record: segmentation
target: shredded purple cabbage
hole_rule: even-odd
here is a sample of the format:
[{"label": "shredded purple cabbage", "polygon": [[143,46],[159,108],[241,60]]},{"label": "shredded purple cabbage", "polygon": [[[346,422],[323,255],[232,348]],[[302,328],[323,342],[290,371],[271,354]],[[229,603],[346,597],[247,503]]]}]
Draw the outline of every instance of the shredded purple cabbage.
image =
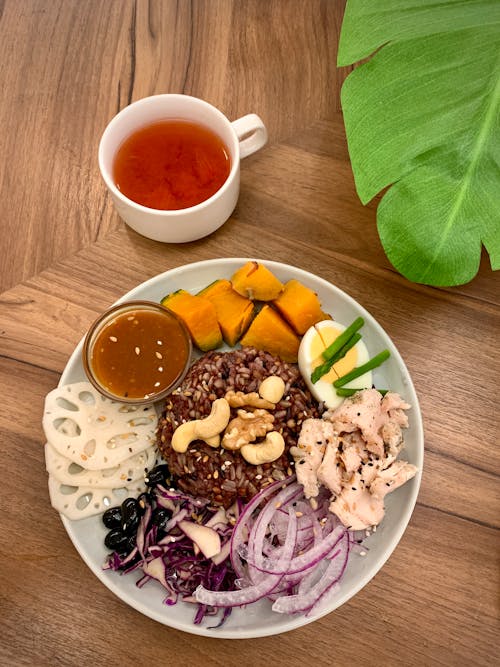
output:
[{"label": "shredded purple cabbage", "polygon": [[[201,552],[196,553],[193,542],[180,529],[177,524],[183,517],[201,524],[207,523],[216,513],[206,500],[192,497],[187,494],[158,485],[151,492],[150,504],[146,505],[137,529],[136,546],[127,554],[115,552],[110,553],[104,567],[125,574],[137,571],[142,575],[135,584],[141,588],[152,579],[159,581],[167,592],[163,604],[172,605],[181,600],[198,605],[194,618],[194,624],[201,624],[206,617],[217,615],[219,610],[197,602],[194,596],[194,590],[200,585],[215,591],[224,590],[235,590],[236,577],[229,556],[220,563],[216,564],[210,559],[205,558]],[[163,507],[172,511],[172,517],[167,523],[165,532],[152,523],[153,512],[156,507]],[[219,533],[222,548],[231,538],[232,528],[230,524],[218,523],[212,527]],[[232,612],[229,608],[220,610],[220,622],[215,627],[220,627]]]}]

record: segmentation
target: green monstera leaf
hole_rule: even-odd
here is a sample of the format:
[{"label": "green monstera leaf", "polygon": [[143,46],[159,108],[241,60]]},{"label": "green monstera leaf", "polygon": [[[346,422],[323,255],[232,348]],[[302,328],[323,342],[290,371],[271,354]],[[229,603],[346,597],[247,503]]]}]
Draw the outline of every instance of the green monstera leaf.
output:
[{"label": "green monstera leaf", "polygon": [[493,270],[500,267],[500,0],[347,0],[339,47],[338,66],[352,64],[375,54],[347,77],[340,92],[350,156],[358,195],[364,204],[388,187],[377,209],[378,231],[387,256],[396,269],[411,281],[438,286],[451,286],[469,282],[477,273],[483,243],[489,253]]}]

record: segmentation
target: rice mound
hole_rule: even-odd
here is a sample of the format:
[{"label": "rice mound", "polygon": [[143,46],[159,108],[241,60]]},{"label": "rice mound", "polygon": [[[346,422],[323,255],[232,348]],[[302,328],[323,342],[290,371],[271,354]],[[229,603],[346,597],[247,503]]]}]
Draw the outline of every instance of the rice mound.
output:
[{"label": "rice mound", "polygon": [[[157,434],[158,448],[166,461],[179,489],[197,497],[207,498],[214,504],[229,507],[238,497],[245,503],[263,488],[273,481],[284,479],[293,473],[293,461],[288,452],[290,447],[296,444],[302,423],[307,418],[320,416],[324,407],[314,399],[307,388],[298,368],[266,352],[247,347],[229,352],[214,351],[206,354],[194,363],[178,389],[167,398],[159,423]],[[257,391],[261,381],[271,375],[279,375],[285,381],[285,394],[274,410],[274,430],[281,431],[285,441],[285,453],[274,462],[256,466],[247,463],[238,451],[214,448],[199,440],[193,441],[186,452],[182,454],[175,452],[171,446],[172,435],[176,427],[184,421],[203,418],[209,415],[213,401],[224,396],[229,389],[248,393]],[[231,409],[231,418],[236,417],[236,409]]]}]

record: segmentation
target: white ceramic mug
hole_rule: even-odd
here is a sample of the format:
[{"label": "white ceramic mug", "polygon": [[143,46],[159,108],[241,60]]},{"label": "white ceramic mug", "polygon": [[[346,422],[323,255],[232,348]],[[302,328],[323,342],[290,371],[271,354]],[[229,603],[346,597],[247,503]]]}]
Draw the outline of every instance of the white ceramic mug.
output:
[{"label": "white ceramic mug", "polygon": [[[120,217],[133,229],[142,235],[157,241],[177,243],[192,241],[210,234],[227,221],[236,206],[240,184],[240,160],[260,149],[267,142],[267,131],[261,119],[255,114],[246,115],[232,122],[214,106],[198,98],[180,94],[162,94],[141,99],[127,106],[114,117],[105,129],[99,145],[99,168]],[[133,132],[149,124],[168,119],[181,119],[201,124],[215,132],[228,148],[231,160],[231,168],[228,178],[216,193],[201,203],[191,207],[177,210],[158,210],[141,205],[126,197],[117,187],[113,178],[113,163],[119,147]]]}]

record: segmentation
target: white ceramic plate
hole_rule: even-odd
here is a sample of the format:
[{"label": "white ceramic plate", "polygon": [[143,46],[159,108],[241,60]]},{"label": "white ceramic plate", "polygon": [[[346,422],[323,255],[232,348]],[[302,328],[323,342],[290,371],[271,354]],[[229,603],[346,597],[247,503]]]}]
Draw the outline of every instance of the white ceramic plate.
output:
[{"label": "white ceramic plate", "polygon": [[[374,373],[376,385],[386,387],[402,395],[412,406],[409,416],[410,426],[405,433],[405,447],[402,457],[417,466],[420,472],[410,481],[387,497],[385,518],[374,534],[366,540],[367,556],[352,555],[339,588],[326,607],[318,614],[307,617],[303,615],[283,615],[272,612],[270,603],[262,601],[242,609],[235,609],[221,628],[211,630],[208,626],[217,624],[215,620],[205,620],[202,626],[193,625],[195,606],[185,603],[167,606],[162,603],[165,595],[160,583],[150,581],[142,590],[136,587],[137,573],[125,575],[101,569],[107,553],[103,542],[106,531],[99,516],[77,521],[62,520],[69,536],[82,558],[96,576],[123,601],[140,612],[161,623],[190,633],[218,638],[253,638],[286,632],[307,624],[338,608],[365,586],[382,567],[402,537],[412,513],[418,493],[423,462],[423,428],[417,397],[408,371],[394,344],[374,318],[352,298],[328,282],[310,273],[281,263],[258,260],[265,264],[282,282],[294,278],[311,288],[318,294],[324,309],[340,322],[348,326],[360,314],[365,320],[363,337],[371,357],[385,347],[391,351],[391,358]],[[122,297],[119,302],[134,299],[158,301],[166,294],[182,288],[192,292],[198,291],[218,278],[228,278],[249,258],[231,258],[192,263],[163,273],[143,283]],[[86,380],[81,360],[82,340],[72,355],[61,377],[60,385]]]}]

